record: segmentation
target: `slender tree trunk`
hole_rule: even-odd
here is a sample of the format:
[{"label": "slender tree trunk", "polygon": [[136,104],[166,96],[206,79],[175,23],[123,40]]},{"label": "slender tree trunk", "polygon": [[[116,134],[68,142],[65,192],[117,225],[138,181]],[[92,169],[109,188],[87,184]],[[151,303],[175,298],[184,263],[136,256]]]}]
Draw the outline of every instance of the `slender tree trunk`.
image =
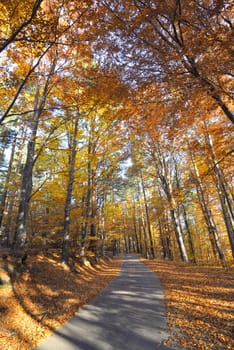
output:
[{"label": "slender tree trunk", "polygon": [[125,251],[128,255],[130,252],[130,250],[128,237],[126,233],[126,227],[124,222],[123,230],[124,236],[125,247]]},{"label": "slender tree trunk", "polygon": [[86,251],[85,253],[86,247],[86,240],[88,232],[88,215],[87,200],[87,196],[83,196],[82,199],[82,224],[81,231],[80,250],[80,254],[82,262],[84,265],[86,262],[86,257],[85,259]]},{"label": "slender tree trunk", "polygon": [[106,236],[105,229],[105,222],[104,207],[101,215],[101,256],[104,257],[105,255],[105,240]]},{"label": "slender tree trunk", "polygon": [[91,200],[90,207],[90,241],[89,248],[94,254],[96,259],[97,259],[98,251],[96,223],[97,206],[96,189],[95,178],[95,174],[93,170],[91,172],[91,195],[90,202]]},{"label": "slender tree trunk", "polygon": [[148,259],[150,257],[150,253],[148,244],[148,240],[146,228],[145,217],[144,215],[143,208],[140,197],[138,197],[139,206],[140,208],[140,212],[141,226],[143,230],[143,238],[145,250],[145,257]]},{"label": "slender tree trunk", "polygon": [[187,262],[188,262],[188,258],[184,243],[183,234],[180,227],[179,220],[176,210],[173,208],[171,208],[170,211],[171,218],[175,232],[176,238],[178,245],[182,261]]},{"label": "slender tree trunk", "polygon": [[[191,232],[188,221],[187,214],[185,207],[186,206],[182,203],[181,205],[182,209],[182,213],[185,225],[186,231],[187,232],[189,249],[191,258],[193,263],[196,263],[196,259],[195,250],[194,246]],[[180,182],[178,172],[178,167],[175,158],[173,157],[175,168],[175,176],[176,182],[178,189],[180,186]],[[180,228],[182,232],[182,228],[180,226]]]},{"label": "slender tree trunk", "polygon": [[144,203],[145,208],[146,218],[148,233],[150,244],[150,255],[154,258],[155,258],[155,254],[154,247],[153,238],[151,228],[150,218],[149,213],[148,207],[145,190],[145,185],[143,180],[142,173],[140,173],[141,186],[143,195]]},{"label": "slender tree trunk", "polygon": [[200,205],[202,210],[209,234],[210,240],[212,247],[214,255],[215,257],[218,254],[221,264],[225,267],[227,266],[226,263],[225,257],[222,249],[217,230],[216,226],[214,222],[211,210],[207,207],[205,199],[205,194],[198,169],[195,160],[193,153],[191,149],[190,145],[188,145],[192,162],[194,170],[194,175],[196,187]]},{"label": "slender tree trunk", "polygon": [[205,133],[206,141],[206,142],[210,150],[211,159],[211,163],[216,179],[216,184],[219,198],[222,210],[222,212],[227,231],[231,249],[232,251],[232,255],[234,258],[234,220],[231,201],[225,186],[225,183],[222,172],[220,168],[214,151],[212,139],[208,131],[208,127],[207,126],[205,122],[206,134]]},{"label": "slender tree trunk", "polygon": [[87,174],[87,186],[86,197],[85,195],[84,200],[83,221],[81,237],[81,257],[83,264],[86,264],[86,256],[85,258],[86,252],[86,243],[88,235],[88,227],[90,223],[91,200],[92,192],[91,188],[92,184],[92,180],[91,157],[91,137],[89,137],[88,149],[88,153]]},{"label": "slender tree trunk", "polygon": [[72,197],[74,179],[75,177],[75,165],[77,150],[77,138],[78,130],[79,116],[75,119],[73,135],[69,136],[70,140],[69,145],[69,149],[71,150],[71,154],[69,154],[69,160],[68,181],[67,185],[66,198],[64,212],[64,232],[62,250],[62,260],[64,263],[68,263],[69,257],[69,251],[70,229],[70,217]]},{"label": "slender tree trunk", "polygon": [[16,144],[17,142],[18,132],[16,132],[14,138],[12,145],[11,152],[10,160],[9,161],[8,168],[5,180],[4,188],[1,199],[0,208],[0,237],[2,232],[3,235],[3,227],[2,227],[4,212],[6,205],[6,201],[9,188],[9,184],[12,171],[13,163],[15,155]]},{"label": "slender tree trunk", "polygon": [[[17,188],[11,189],[9,188],[7,196],[6,206],[6,210],[8,214],[6,218],[6,222],[4,222],[4,233],[7,238],[7,246],[12,247],[15,242],[15,233],[17,221],[16,215],[18,205],[19,195]],[[22,160],[24,152],[23,151],[26,138],[26,129],[23,125],[19,130],[18,137],[20,141],[19,147],[17,142],[16,148],[14,152],[15,153],[14,160],[12,168],[12,175],[14,178],[16,174],[20,175],[22,167]]]},{"label": "slender tree trunk", "polygon": [[138,235],[137,228],[136,213],[136,209],[135,202],[133,202],[133,225],[135,237],[136,242],[137,252],[138,254],[142,254],[142,251],[141,242]]},{"label": "slender tree trunk", "polygon": [[166,237],[166,241],[168,249],[168,252],[169,260],[173,261],[174,260],[174,256],[172,247],[171,234],[170,219],[170,215],[169,211],[166,211],[165,216],[165,227]]},{"label": "slender tree trunk", "polygon": [[21,254],[22,249],[26,243],[27,235],[27,221],[29,209],[29,205],[31,196],[33,183],[32,184],[33,167],[35,163],[34,159],[35,153],[37,131],[40,117],[43,111],[47,96],[49,88],[49,84],[54,73],[57,60],[57,52],[56,50],[54,59],[52,63],[51,68],[46,81],[41,97],[39,97],[39,85],[37,86],[37,90],[35,98],[33,119],[31,125],[31,133],[29,141],[28,140],[26,161],[23,170],[21,182],[20,196],[18,213],[15,236],[15,244],[14,249],[16,255]]},{"label": "slender tree trunk", "polygon": [[145,257],[147,257],[147,251],[144,240],[144,236],[142,232],[142,226],[143,228],[142,223],[140,216],[137,221],[138,230],[139,234],[140,245],[141,249],[141,255]]},{"label": "slender tree trunk", "polygon": [[[34,113],[33,123],[32,121],[31,126],[31,135],[27,147],[27,152],[26,161],[24,166],[21,180],[21,184],[19,206],[18,213],[16,230],[15,235],[15,246],[14,248],[17,255],[20,252],[24,246],[26,242],[27,237],[27,233],[26,228],[29,209],[29,204],[31,196],[32,190],[32,179],[34,160],[36,137],[38,126],[40,114],[38,111]],[[39,85],[38,87],[35,100],[35,110],[37,110],[38,103],[39,93]]]},{"label": "slender tree trunk", "polygon": [[197,264],[196,254],[193,240],[192,235],[192,231],[191,233],[190,226],[188,220],[187,212],[184,204],[182,204],[182,208],[184,221],[188,237],[189,251],[190,251],[191,259],[194,264]]},{"label": "slender tree trunk", "polygon": [[172,181],[168,173],[168,172],[164,156],[161,151],[159,144],[157,144],[157,153],[159,165],[155,167],[156,173],[161,181],[162,188],[165,194],[170,208],[170,212],[171,220],[173,224],[175,234],[180,254],[182,261],[187,263],[189,261],[184,241],[183,233],[180,227],[180,224],[178,214],[176,208],[176,202],[174,197],[173,194],[171,182]]},{"label": "slender tree trunk", "polygon": [[163,229],[162,220],[160,219],[159,218],[158,223],[159,231],[160,239],[162,247],[163,253],[163,259],[164,259],[168,258],[168,254],[166,242]]}]

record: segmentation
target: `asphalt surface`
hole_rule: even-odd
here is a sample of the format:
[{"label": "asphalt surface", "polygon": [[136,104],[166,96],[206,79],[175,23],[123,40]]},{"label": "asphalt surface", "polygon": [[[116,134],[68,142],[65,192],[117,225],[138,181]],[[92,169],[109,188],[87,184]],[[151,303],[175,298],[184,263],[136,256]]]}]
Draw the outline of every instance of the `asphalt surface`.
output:
[{"label": "asphalt surface", "polygon": [[144,264],[139,261],[137,256],[133,255],[126,255],[121,270],[119,274],[101,294],[89,304],[79,310],[79,312],[69,321],[64,325],[55,331],[50,337],[43,341],[35,350],[129,350],[170,350],[176,348],[169,345],[165,346],[161,343],[170,336],[167,324],[164,303],[164,297],[160,282],[156,275]]}]

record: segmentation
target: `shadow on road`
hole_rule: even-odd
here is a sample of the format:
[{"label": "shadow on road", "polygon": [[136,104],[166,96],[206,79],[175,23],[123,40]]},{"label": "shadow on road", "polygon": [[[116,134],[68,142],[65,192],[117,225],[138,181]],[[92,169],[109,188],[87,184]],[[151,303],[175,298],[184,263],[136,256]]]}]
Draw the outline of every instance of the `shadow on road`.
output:
[{"label": "shadow on road", "polygon": [[40,344],[37,350],[51,350],[55,349],[64,350],[80,349],[85,350],[135,350],[172,349],[172,347],[163,345],[162,342],[170,336],[167,325],[165,313],[163,292],[159,281],[153,272],[150,270],[133,255],[127,255],[125,259],[118,277],[111,282],[108,288],[103,291],[94,301],[80,310],[78,314],[62,327],[57,330],[53,335]]}]

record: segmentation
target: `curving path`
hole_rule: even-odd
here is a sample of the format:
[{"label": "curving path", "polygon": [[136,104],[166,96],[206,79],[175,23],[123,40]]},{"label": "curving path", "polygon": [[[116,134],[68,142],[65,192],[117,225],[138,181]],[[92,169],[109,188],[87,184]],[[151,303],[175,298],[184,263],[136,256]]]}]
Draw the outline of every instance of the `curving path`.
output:
[{"label": "curving path", "polygon": [[60,328],[55,331],[52,336],[43,341],[35,350],[124,350],[168,350],[175,349],[175,347],[162,345],[162,341],[169,337],[164,305],[164,298],[160,282],[154,273],[144,264],[139,261],[137,255],[126,255],[121,270],[119,274],[101,294],[89,304],[79,310],[79,312],[68,322]]}]

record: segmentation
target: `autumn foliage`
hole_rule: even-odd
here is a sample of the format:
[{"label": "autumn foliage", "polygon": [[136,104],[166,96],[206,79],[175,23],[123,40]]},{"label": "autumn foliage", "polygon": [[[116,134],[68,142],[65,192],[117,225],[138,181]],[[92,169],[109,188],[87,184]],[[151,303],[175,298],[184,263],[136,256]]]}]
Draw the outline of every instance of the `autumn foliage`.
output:
[{"label": "autumn foliage", "polygon": [[[1,295],[0,300],[0,348],[3,350],[14,350],[19,349],[26,350],[30,350],[36,346],[41,340],[45,338],[54,330],[70,319],[82,306],[91,300],[104,288],[108,285],[111,280],[118,273],[121,263],[121,259],[101,261],[95,268],[90,265],[89,267],[81,267],[78,263],[74,264],[72,270],[65,265],[60,263],[59,255],[54,254],[50,254],[46,256],[41,255],[33,258],[29,258],[27,269],[22,272],[21,278],[13,278],[12,283],[12,289],[8,286],[1,287],[0,291]],[[8,262],[8,269],[12,269],[12,264]],[[0,275],[2,278],[2,271],[0,270]],[[2,263],[0,269],[2,269]]]},{"label": "autumn foliage", "polygon": [[157,263],[152,261],[144,261],[150,268],[159,275],[164,291],[168,313],[170,327],[172,333],[171,338],[166,341],[166,344],[175,343],[182,347],[182,348],[204,350],[232,349],[234,345],[233,338],[233,315],[232,311],[234,306],[233,302],[234,282],[234,276],[233,272],[223,273],[223,271],[215,267],[202,267],[186,266],[180,263],[175,264],[170,262],[157,261]]},{"label": "autumn foliage", "polygon": [[106,249],[114,252],[134,250],[146,256],[180,259],[197,263],[212,262],[227,267],[234,252],[232,189],[231,185],[233,169],[230,165],[232,154],[231,138],[233,117],[231,88],[232,69],[230,57],[233,25],[231,19],[232,5],[227,1],[201,2],[169,1],[162,3],[155,1],[73,1],[46,0],[42,1],[1,1],[0,36],[1,63],[0,72],[1,83],[0,96],[1,101],[0,178],[1,202],[0,209],[1,245],[20,257],[31,250],[62,249],[61,258],[66,263],[75,251],[85,259],[89,255],[102,256]]}]

